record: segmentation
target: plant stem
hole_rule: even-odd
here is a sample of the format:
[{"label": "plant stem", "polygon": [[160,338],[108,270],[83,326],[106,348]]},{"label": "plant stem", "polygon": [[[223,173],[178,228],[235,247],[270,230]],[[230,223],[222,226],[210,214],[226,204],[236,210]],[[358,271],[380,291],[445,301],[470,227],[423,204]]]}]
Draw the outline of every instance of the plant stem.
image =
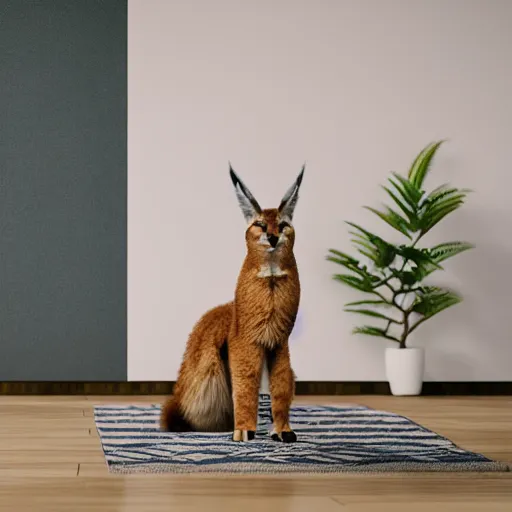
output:
[{"label": "plant stem", "polygon": [[[409,324],[409,319],[410,311],[404,310],[401,306],[400,308],[403,313],[403,321],[402,323],[404,327],[402,334],[400,338],[400,344],[399,349],[406,349],[406,342],[407,338],[411,331]],[[403,283],[399,291],[396,292],[393,298],[393,302],[395,302],[396,296],[402,293],[408,293],[412,290],[404,290]],[[411,247],[414,248],[419,241],[423,234],[420,232],[419,236],[415,239]],[[409,260],[405,258],[400,272],[403,272],[404,269]]]},{"label": "plant stem", "polygon": [[416,328],[426,320],[430,317],[424,317],[419,320],[413,325],[411,326],[409,330],[409,334],[413,332]]},{"label": "plant stem", "polygon": [[409,314],[411,314],[407,311],[404,311],[404,315],[403,324],[404,328],[400,339],[400,344],[399,348],[401,349],[405,349],[406,347],[406,340],[409,333],[410,332],[409,327]]},{"label": "plant stem", "polygon": [[392,305],[393,304],[392,300],[391,302],[383,295],[379,292],[375,290],[373,290],[372,293],[376,295],[380,298],[385,302],[388,304]]},{"label": "plant stem", "polygon": [[411,247],[413,247],[413,249],[422,237],[423,235],[424,234],[420,232],[420,233],[417,237],[415,241],[413,243]]},{"label": "plant stem", "polygon": [[394,294],[396,294],[396,290],[388,283],[390,282],[385,282],[384,285]]},{"label": "plant stem", "polygon": [[393,289],[389,283],[389,281],[393,276],[393,274],[389,276],[384,278],[378,283],[374,284],[374,288],[378,288],[382,286],[387,286],[392,289]]}]

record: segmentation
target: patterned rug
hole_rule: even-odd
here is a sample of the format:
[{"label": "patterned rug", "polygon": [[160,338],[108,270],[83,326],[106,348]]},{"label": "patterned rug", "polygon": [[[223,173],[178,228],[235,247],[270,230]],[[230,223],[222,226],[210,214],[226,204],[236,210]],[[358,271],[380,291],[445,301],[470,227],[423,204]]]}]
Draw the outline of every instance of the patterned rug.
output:
[{"label": "patterned rug", "polygon": [[305,473],[447,471],[509,471],[510,467],[506,464],[490,460],[484,456],[461,449],[448,440],[403,417],[391,413],[353,405],[332,406],[294,405],[291,414],[291,424],[298,436],[298,442],[290,444],[271,441],[268,434],[271,428],[270,397],[264,394],[260,397],[258,430],[254,440],[247,443],[231,442],[231,433],[166,433],[159,430],[160,405],[138,406],[95,406],[95,419],[109,471],[117,473],[159,473],[163,472],[180,473],[214,472],[221,473]]}]

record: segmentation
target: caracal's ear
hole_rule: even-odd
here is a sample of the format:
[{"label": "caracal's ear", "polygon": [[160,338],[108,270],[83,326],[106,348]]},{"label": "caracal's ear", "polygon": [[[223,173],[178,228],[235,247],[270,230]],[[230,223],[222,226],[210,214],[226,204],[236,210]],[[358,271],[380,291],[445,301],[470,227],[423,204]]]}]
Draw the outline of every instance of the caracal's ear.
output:
[{"label": "caracal's ear", "polygon": [[281,217],[286,218],[290,221],[292,220],[295,207],[297,203],[299,189],[302,182],[305,166],[304,165],[296,180],[292,186],[288,190],[284,196],[278,209]]},{"label": "caracal's ear", "polygon": [[244,217],[249,224],[251,222],[262,213],[261,207],[248,189],[236,174],[230,165],[230,175],[234,185],[238,201]]}]

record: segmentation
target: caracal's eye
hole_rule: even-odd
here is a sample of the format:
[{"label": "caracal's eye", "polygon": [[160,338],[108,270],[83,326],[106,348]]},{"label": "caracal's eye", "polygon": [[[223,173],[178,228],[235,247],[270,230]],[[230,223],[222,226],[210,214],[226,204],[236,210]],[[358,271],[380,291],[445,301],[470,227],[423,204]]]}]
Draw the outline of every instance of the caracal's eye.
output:
[{"label": "caracal's eye", "polygon": [[267,231],[267,225],[263,222],[259,221],[255,221],[257,222],[254,222],[254,226],[256,226],[260,228],[265,232]]},{"label": "caracal's eye", "polygon": [[290,224],[288,222],[284,221],[282,221],[281,223],[280,221],[278,228],[279,226],[279,231],[282,232],[286,227],[290,227]]}]

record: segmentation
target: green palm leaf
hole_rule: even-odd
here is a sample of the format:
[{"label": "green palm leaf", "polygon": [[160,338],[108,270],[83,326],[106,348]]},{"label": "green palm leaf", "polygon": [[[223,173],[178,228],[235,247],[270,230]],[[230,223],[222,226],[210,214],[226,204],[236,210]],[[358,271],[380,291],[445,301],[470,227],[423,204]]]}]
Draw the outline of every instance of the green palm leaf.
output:
[{"label": "green palm leaf", "polygon": [[426,287],[418,293],[418,296],[412,308],[412,311],[423,316],[424,319],[430,318],[444,310],[462,301],[460,296],[451,291],[436,287]]},{"label": "green palm leaf", "polygon": [[359,263],[359,261],[351,256],[343,252],[339,251],[335,249],[329,249],[329,252],[340,259],[341,259],[357,264]]},{"label": "green palm leaf", "polygon": [[391,264],[394,259],[396,254],[396,250],[394,246],[385,241],[380,237],[364,229],[358,225],[348,221],[347,224],[355,228],[359,232],[349,232],[353,235],[358,238],[351,241],[360,246],[356,249],[375,263],[377,267],[382,268]]},{"label": "green palm leaf", "polygon": [[356,245],[356,250],[361,254],[368,258],[374,262],[376,262],[378,257],[375,246],[368,242],[366,238],[358,233],[350,232],[353,236],[358,237],[350,240]]},{"label": "green palm leaf", "polygon": [[442,198],[439,198],[427,204],[425,211],[425,216],[433,216],[444,209],[450,206],[463,203],[466,196],[466,194],[462,193],[454,193]]},{"label": "green palm leaf", "polygon": [[362,254],[375,262],[378,256],[375,252],[375,247],[359,239],[351,239],[352,242],[359,247],[355,248]]},{"label": "green palm leaf", "polygon": [[475,247],[475,245],[467,242],[454,241],[452,242],[448,242],[437,245],[429,250],[430,256],[435,263],[438,263],[456,255],[467,250],[471,249]]},{"label": "green palm leaf", "polygon": [[[415,199],[415,195],[413,191],[412,193],[413,188],[408,181],[404,179],[399,175],[395,175],[396,181],[389,177],[388,181],[392,186],[397,193],[396,195],[401,197],[401,202],[403,201],[406,207],[412,211],[416,211],[419,203]],[[398,179],[398,177],[402,179],[403,182]]]},{"label": "green palm leaf", "polygon": [[373,292],[373,288],[372,284],[369,280],[364,278],[346,274],[334,274],[333,279],[337,280],[347,285],[360,291],[367,292]]},{"label": "green palm leaf", "polygon": [[370,241],[379,238],[378,236],[366,230],[360,226],[354,223],[349,221],[345,221],[346,223],[347,224],[351,226],[360,232],[358,235],[359,236],[363,237]]},{"label": "green palm leaf", "polygon": [[416,211],[406,204],[389,188],[385,186],[382,187],[395,202],[402,211],[406,215],[411,226],[416,224],[417,218]]},{"label": "green palm leaf", "polygon": [[461,200],[458,200],[445,205],[441,208],[437,208],[433,211],[428,212],[422,220],[421,235],[423,236],[428,232],[437,224],[447,216],[447,215],[456,210],[465,202]]},{"label": "green palm leaf", "polygon": [[418,226],[421,230],[422,236],[426,233],[447,215],[461,206],[470,190],[464,189],[451,188],[446,183],[429,194],[421,208],[421,212],[418,221]]},{"label": "green palm leaf", "polygon": [[406,286],[412,286],[417,282],[421,280],[421,274],[417,270],[421,267],[417,267],[414,271],[396,271],[396,275],[402,284]]},{"label": "green palm leaf", "polygon": [[433,190],[427,197],[425,204],[433,204],[438,201],[447,197],[448,196],[459,193],[459,189],[455,188],[451,188],[448,184],[444,184],[439,187]]},{"label": "green palm leaf", "polygon": [[365,205],[365,208],[378,216],[388,224],[406,236],[410,239],[412,238],[409,232],[411,229],[409,223],[399,214],[395,211],[388,207],[386,207],[386,211],[385,213],[371,207]]},{"label": "green palm leaf", "polygon": [[434,266],[435,268],[442,269],[430,254],[428,250],[415,248],[410,246],[400,246],[397,251],[398,255],[399,255],[406,260],[411,261],[418,267],[425,264],[429,264]]},{"label": "green palm leaf", "polygon": [[360,327],[353,328],[352,334],[360,334],[370,336],[386,338],[394,341],[399,342],[398,338],[388,334],[385,329],[369,326],[364,326]]},{"label": "green palm leaf", "polygon": [[389,180],[395,187],[399,193],[403,194],[404,200],[407,196],[407,201],[412,208],[417,209],[420,200],[423,194],[421,189],[417,188],[411,183],[406,179],[397,173],[392,173],[394,178],[398,181],[401,187],[390,179]]},{"label": "green palm leaf", "polygon": [[360,264],[358,260],[340,251],[334,249],[330,249],[331,255],[326,256],[327,260],[337,264],[358,275],[355,276],[350,274],[337,274],[333,276],[333,278],[361,291],[366,291],[370,292],[376,288],[381,280],[381,278],[371,273],[366,266]]},{"label": "green palm leaf", "polygon": [[421,234],[424,235],[446,216],[463,205],[468,191],[463,191],[455,189],[447,189],[433,196],[429,196],[424,207],[418,223],[421,230]]},{"label": "green palm leaf", "polygon": [[439,268],[439,263],[460,253],[475,247],[474,245],[466,242],[453,242],[449,242],[437,245],[428,251],[432,262],[426,262],[421,265],[415,270],[415,274],[418,281],[422,280],[434,271]]},{"label": "green palm leaf", "polygon": [[328,249],[331,254],[326,256],[327,260],[343,266],[350,269],[360,270],[358,266],[359,265],[359,261],[351,256],[337,250],[333,249]]},{"label": "green palm leaf", "polygon": [[338,258],[331,256],[327,256],[326,258],[327,260],[342,266],[357,273],[361,275],[365,275],[365,271],[362,269],[358,267],[358,265],[346,260]]},{"label": "green palm leaf", "polygon": [[414,262],[415,267],[410,270],[395,270],[394,274],[401,282],[404,286],[411,286],[417,282],[421,281],[428,274],[437,269],[442,270],[442,268],[436,260],[432,257],[427,249],[420,249],[409,246],[400,246],[397,251],[398,255],[402,257],[404,260]]},{"label": "green palm leaf", "polygon": [[352,302],[345,304],[346,307],[350,306],[369,305],[391,307],[394,305],[390,302],[388,302],[380,299],[378,300],[364,300]]},{"label": "green palm leaf", "polygon": [[389,322],[396,323],[401,323],[385,315],[375,311],[367,309],[357,309],[345,308],[344,311],[352,313],[360,314],[365,316],[369,316],[385,320]]},{"label": "green palm leaf", "polygon": [[408,178],[411,184],[418,189],[421,189],[425,178],[432,162],[434,156],[441,145],[445,141],[441,140],[441,141],[434,142],[425,147],[419,154],[414,161],[409,171]]}]

